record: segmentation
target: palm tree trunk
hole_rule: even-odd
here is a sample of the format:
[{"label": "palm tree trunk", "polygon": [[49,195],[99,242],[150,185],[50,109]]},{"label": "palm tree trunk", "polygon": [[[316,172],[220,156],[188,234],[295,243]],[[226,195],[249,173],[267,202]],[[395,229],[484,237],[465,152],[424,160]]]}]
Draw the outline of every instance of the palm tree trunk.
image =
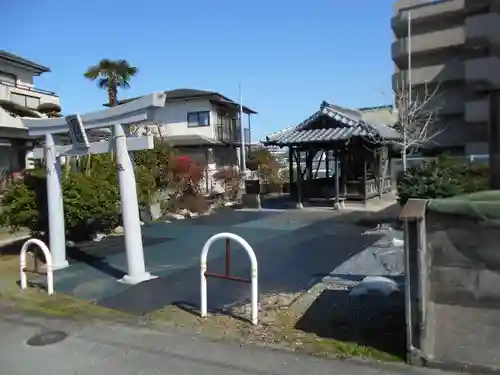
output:
[{"label": "palm tree trunk", "polygon": [[110,85],[108,88],[108,93],[109,105],[112,107],[117,105],[117,87],[114,85],[110,84]]}]

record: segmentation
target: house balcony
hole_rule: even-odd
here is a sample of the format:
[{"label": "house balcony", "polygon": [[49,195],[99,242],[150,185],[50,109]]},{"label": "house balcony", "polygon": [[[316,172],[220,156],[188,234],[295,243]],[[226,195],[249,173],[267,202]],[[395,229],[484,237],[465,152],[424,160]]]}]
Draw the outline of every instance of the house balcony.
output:
[{"label": "house balcony", "polygon": [[[216,125],[215,128],[215,134],[216,140],[221,142],[233,144],[237,144],[241,143],[241,133],[238,126],[234,126]],[[244,128],[244,140],[245,144],[249,144],[251,140],[251,134],[249,128]]]},{"label": "house balcony", "polygon": [[[465,47],[468,48],[477,48],[485,46],[500,45],[500,14],[496,13],[487,13],[468,17],[463,25],[452,27],[447,29],[420,34],[413,35],[411,38],[411,53],[413,58],[424,58],[429,55],[437,53],[449,53],[451,56],[457,48]],[[391,56],[393,61],[401,68],[407,68],[408,56],[409,51],[408,44],[408,37],[398,39],[391,44]]]},{"label": "house balcony", "polygon": [[34,109],[40,104],[45,103],[50,103],[59,104],[59,97],[53,92],[32,87],[27,85],[17,84],[7,81],[0,81],[0,99],[8,100],[29,108]]},{"label": "house balcony", "polygon": [[480,100],[470,101],[465,104],[465,118],[466,122],[471,123],[484,123],[488,121],[490,104],[488,97]]},{"label": "house balcony", "polygon": [[[459,82],[464,80],[465,72],[464,63],[456,60],[452,60],[444,64],[435,65],[412,69],[411,82],[412,86],[425,85],[423,84],[434,83]],[[392,86],[394,91],[397,91],[404,87],[408,84],[409,78],[407,69],[393,74],[392,79]]]},{"label": "house balcony", "polygon": [[473,48],[476,47],[496,45],[500,45],[500,14],[496,13],[489,13],[487,14],[482,14],[469,17],[466,19],[464,28],[466,41],[468,46]]},{"label": "house balcony", "polygon": [[[453,28],[416,35],[411,36],[411,53],[413,58],[417,58],[421,56],[436,52],[440,50],[451,50],[464,44],[465,42],[465,34],[463,25]],[[391,54],[392,60],[396,62],[400,68],[407,67],[408,54],[409,50],[408,45],[408,38],[401,38],[391,44]]]},{"label": "house balcony", "polygon": [[500,88],[500,58],[491,56],[487,57],[469,60],[465,62],[465,73],[466,83],[471,87],[479,91],[485,91],[494,90]]},{"label": "house balcony", "polygon": [[[396,5],[395,11],[396,15],[391,18],[391,28],[398,37],[407,36],[408,17],[411,13],[412,26],[419,27],[424,24],[432,25],[434,23],[442,23],[449,19],[458,18],[462,17],[465,10],[466,0],[448,0],[432,1],[422,2],[421,0],[409,1],[399,1]],[[482,2],[482,0],[477,1]]]}]

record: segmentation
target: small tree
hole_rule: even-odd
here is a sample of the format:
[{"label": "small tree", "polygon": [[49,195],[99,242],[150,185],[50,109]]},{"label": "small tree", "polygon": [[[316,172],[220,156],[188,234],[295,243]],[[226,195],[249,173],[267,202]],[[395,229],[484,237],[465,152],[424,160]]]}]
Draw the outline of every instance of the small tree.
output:
[{"label": "small tree", "polygon": [[414,150],[426,145],[430,142],[438,135],[443,132],[446,128],[437,126],[438,115],[441,108],[441,93],[439,90],[439,85],[435,85],[433,90],[429,90],[429,85],[425,84],[422,90],[409,90],[404,84],[402,89],[397,89],[395,93],[396,104],[396,108],[398,115],[398,120],[392,127],[402,135],[402,140],[392,142],[401,148],[401,152],[403,171],[407,171],[407,156]]},{"label": "small tree", "polygon": [[247,160],[247,168],[253,171],[260,169],[258,168],[265,165],[269,166],[273,166],[276,164],[276,160],[274,156],[269,152],[269,150],[264,147],[260,147],[250,151]]},{"label": "small tree", "polygon": [[108,93],[109,106],[114,106],[118,104],[118,89],[122,88],[126,89],[130,87],[130,79],[137,74],[138,70],[136,67],[132,66],[125,60],[119,60],[101,59],[98,64],[90,67],[87,70],[84,74],[84,77],[92,81],[97,81],[99,88],[106,89]]}]

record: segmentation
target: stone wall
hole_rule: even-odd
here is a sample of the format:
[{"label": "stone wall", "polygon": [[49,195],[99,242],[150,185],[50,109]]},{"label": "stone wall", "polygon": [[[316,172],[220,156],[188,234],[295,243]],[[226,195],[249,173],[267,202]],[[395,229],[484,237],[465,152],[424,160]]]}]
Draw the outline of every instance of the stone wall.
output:
[{"label": "stone wall", "polygon": [[418,286],[422,293],[423,319],[422,344],[425,356],[431,362],[453,368],[500,370],[500,224],[492,222],[477,220],[466,216],[438,213],[427,210],[425,221],[425,244],[423,261],[420,267],[421,280]]}]

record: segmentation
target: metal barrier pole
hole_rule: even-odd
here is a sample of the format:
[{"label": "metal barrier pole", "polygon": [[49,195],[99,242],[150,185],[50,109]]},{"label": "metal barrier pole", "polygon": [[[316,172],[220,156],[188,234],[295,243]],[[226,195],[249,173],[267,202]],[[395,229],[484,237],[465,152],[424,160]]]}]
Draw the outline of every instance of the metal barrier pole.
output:
[{"label": "metal barrier pole", "polygon": [[25,271],[26,265],[26,254],[28,249],[31,244],[37,245],[43,252],[46,259],[47,283],[47,290],[49,295],[52,295],[54,293],[53,278],[53,263],[52,256],[48,248],[41,240],[37,239],[28,239],[24,244],[21,249],[20,256],[20,279],[21,289],[27,289],[27,276]]},{"label": "metal barrier pole", "polygon": [[[207,277],[220,278],[235,281],[251,283],[251,319],[253,325],[258,325],[258,263],[254,251],[247,241],[235,234],[226,232],[217,234],[209,238],[204,245],[201,255],[200,279],[201,283],[200,287],[201,291],[201,317],[205,317],[208,315],[207,300]],[[244,249],[249,257],[251,264],[251,276],[250,280],[239,277],[234,277],[229,275],[229,270],[230,253],[228,252],[230,240],[233,240],[240,244]],[[226,273],[223,275],[207,272],[207,259],[208,253],[212,245],[219,239],[226,239]]]}]

